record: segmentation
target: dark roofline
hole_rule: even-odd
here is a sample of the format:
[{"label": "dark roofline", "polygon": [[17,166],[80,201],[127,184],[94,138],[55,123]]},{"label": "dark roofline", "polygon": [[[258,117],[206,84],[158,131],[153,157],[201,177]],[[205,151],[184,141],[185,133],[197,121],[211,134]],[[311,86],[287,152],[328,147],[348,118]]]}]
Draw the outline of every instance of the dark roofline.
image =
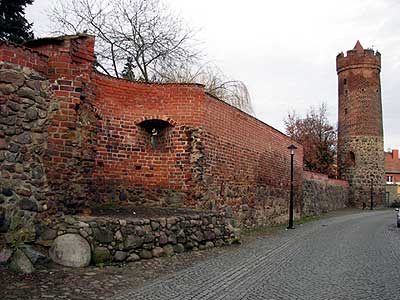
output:
[{"label": "dark roofline", "polygon": [[71,35],[65,35],[53,37],[48,37],[40,38],[24,42],[23,45],[27,47],[32,47],[39,46],[47,44],[61,44],[63,41],[73,39],[74,39],[93,36],[85,33],[77,33],[79,34]]},{"label": "dark roofline", "polygon": [[47,55],[29,47],[25,46],[25,43],[22,44],[18,44],[10,41],[0,40],[0,45],[6,45],[11,46],[15,48],[19,48],[25,50],[23,51],[28,51],[37,55],[42,56],[46,58],[48,58],[48,55]]},{"label": "dark roofline", "polygon": [[167,86],[170,85],[189,86],[195,86],[199,87],[204,88],[204,85],[199,83],[190,83],[170,82],[150,82],[140,81],[130,80],[123,78],[117,78],[111,75],[105,74],[95,69],[94,68],[94,73],[97,75],[108,78],[108,79],[113,80],[127,82],[138,84],[149,85],[163,85]]}]

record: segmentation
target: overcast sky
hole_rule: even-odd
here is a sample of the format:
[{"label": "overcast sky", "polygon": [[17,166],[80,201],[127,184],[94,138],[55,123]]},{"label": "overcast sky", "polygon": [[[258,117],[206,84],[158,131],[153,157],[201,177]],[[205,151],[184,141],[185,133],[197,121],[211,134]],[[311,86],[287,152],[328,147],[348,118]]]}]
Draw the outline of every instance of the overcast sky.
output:
[{"label": "overcast sky", "polygon": [[[286,0],[277,1],[255,0],[166,0],[172,10],[178,13],[192,27],[200,29],[197,37],[209,60],[214,62],[230,77],[243,81],[249,88],[256,117],[284,132],[283,120],[292,109],[303,115],[311,105],[318,106],[323,102],[327,102],[330,121],[336,125],[337,119],[337,77],[335,67],[335,58],[338,53],[353,48],[358,39],[366,49],[371,47],[382,52],[382,71],[381,75],[385,142],[385,148],[400,148],[400,101],[400,0],[338,0],[332,1],[310,0]],[[36,35],[40,37],[48,35],[50,23],[45,10],[53,5],[53,0],[34,0],[34,4],[28,7],[26,16],[29,21],[33,22]]]}]

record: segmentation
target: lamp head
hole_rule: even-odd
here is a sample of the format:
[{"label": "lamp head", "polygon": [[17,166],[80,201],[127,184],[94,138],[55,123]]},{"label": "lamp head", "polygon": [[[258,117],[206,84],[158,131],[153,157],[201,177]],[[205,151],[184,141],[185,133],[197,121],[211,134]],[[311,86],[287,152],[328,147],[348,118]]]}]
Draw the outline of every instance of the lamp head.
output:
[{"label": "lamp head", "polygon": [[292,145],[288,146],[288,148],[291,152],[292,156],[294,153],[294,152],[297,148],[294,144],[290,144]]}]

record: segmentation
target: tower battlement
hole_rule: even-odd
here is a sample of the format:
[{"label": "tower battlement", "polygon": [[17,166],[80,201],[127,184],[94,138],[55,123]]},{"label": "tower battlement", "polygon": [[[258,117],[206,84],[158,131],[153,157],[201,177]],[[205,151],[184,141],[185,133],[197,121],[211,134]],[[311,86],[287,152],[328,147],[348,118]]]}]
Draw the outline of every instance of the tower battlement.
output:
[{"label": "tower battlement", "polygon": [[352,69],[357,68],[371,68],[378,69],[380,72],[381,66],[381,53],[372,49],[364,49],[358,40],[354,48],[346,52],[346,55],[342,52],[337,55],[336,60],[336,65],[337,73],[339,73],[350,68]]}]

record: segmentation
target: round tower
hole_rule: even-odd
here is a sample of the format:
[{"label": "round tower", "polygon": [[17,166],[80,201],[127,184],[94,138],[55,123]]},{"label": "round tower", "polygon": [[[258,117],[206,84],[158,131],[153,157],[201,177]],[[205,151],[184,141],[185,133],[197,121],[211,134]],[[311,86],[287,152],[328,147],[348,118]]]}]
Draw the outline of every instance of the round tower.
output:
[{"label": "round tower", "polygon": [[347,51],[347,55],[340,53],[336,59],[336,63],[338,78],[338,92],[339,96],[338,111],[338,165],[339,177],[349,181],[350,189],[350,205],[361,206],[365,203],[368,208],[371,204],[371,194],[374,206],[383,204],[385,188],[384,156],[382,110],[380,77],[381,65],[381,54],[371,49],[364,49],[358,40],[353,50]]}]

